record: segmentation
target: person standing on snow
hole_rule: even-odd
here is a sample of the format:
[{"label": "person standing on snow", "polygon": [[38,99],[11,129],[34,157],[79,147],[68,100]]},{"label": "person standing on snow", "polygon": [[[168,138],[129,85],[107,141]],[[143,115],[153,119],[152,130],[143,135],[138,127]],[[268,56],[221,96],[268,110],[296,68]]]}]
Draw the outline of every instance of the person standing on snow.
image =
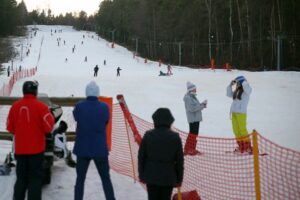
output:
[{"label": "person standing on snow", "polygon": [[206,100],[201,103],[198,100],[196,96],[196,87],[193,83],[189,82],[187,82],[187,92],[185,95],[183,100],[184,100],[187,118],[189,125],[189,132],[184,148],[184,154],[187,155],[193,155],[200,154],[200,152],[196,150],[197,138],[199,131],[200,122],[202,121],[202,110],[207,107],[207,100]]},{"label": "person standing on snow", "polygon": [[9,78],[10,74],[10,66],[8,66],[7,69],[7,75]]},{"label": "person standing on snow", "polygon": [[99,101],[98,98],[100,94],[99,90],[99,86],[93,81],[86,86],[85,94],[86,92],[87,99],[76,104],[73,113],[74,118],[77,123],[76,130],[76,137],[73,152],[77,157],[76,171],[77,175],[75,187],[75,200],[82,200],[84,195],[84,185],[87,171],[91,160],[93,160],[95,164],[99,174],[101,178],[103,188],[106,200],[115,200],[114,192],[109,172],[110,169],[108,159],[108,146],[106,142],[106,127],[110,118],[109,113],[109,108],[107,104]]},{"label": "person standing on snow", "polygon": [[170,64],[168,64],[167,69],[167,75],[172,75],[172,68]]},{"label": "person standing on snow", "polygon": [[14,135],[15,157],[17,162],[16,173],[17,178],[15,184],[13,198],[15,200],[24,200],[26,192],[27,190],[27,200],[41,200],[43,175],[43,166],[46,136],[46,134],[51,133],[54,126],[54,118],[50,112],[47,105],[37,99],[38,87],[38,83],[33,81],[26,81],[23,85],[23,91],[24,97],[14,103],[10,109],[7,120],[7,130]]},{"label": "person standing on snow", "polygon": [[94,68],[94,77],[97,77],[99,68],[97,64]]},{"label": "person standing on snow", "polygon": [[117,69],[117,76],[120,76],[120,71],[122,70],[119,66]]},{"label": "person standing on snow", "polygon": [[[232,125],[233,131],[235,135],[238,146],[235,150],[235,152],[242,152],[240,153],[248,152],[250,155],[252,152],[251,142],[250,140],[246,125],[247,117],[247,108],[250,96],[252,89],[247,81],[244,76],[239,76],[230,82],[230,83],[227,87],[227,96],[233,99],[230,110],[232,121]],[[233,92],[232,88],[235,84],[237,86]]]},{"label": "person standing on snow", "polygon": [[152,116],[154,123],[154,129],[148,130],[143,137],[138,153],[138,168],[140,181],[147,184],[148,200],[170,200],[173,188],[176,186],[180,186],[183,180],[184,162],[181,138],[180,138],[178,133],[171,130],[170,128],[174,120],[173,116],[168,108],[158,108]]}]

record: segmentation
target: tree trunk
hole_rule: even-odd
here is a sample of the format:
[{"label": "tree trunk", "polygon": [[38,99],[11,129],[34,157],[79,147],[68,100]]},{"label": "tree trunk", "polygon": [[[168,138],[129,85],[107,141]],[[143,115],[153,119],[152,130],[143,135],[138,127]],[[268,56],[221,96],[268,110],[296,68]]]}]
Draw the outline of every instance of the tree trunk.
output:
[{"label": "tree trunk", "polygon": [[273,68],[274,51],[274,47],[275,33],[274,17],[274,4],[272,7],[270,19],[270,23],[271,33],[270,32],[271,38],[271,57],[270,64]]},{"label": "tree trunk", "polygon": [[282,29],[282,23],[281,16],[280,7],[279,0],[276,0],[277,6],[278,12],[277,10],[278,14],[279,28],[280,32]]},{"label": "tree trunk", "polygon": [[230,32],[230,63],[232,63],[232,56],[233,58],[232,52],[232,48],[233,36],[234,32],[233,34],[232,21],[232,0],[229,1],[230,14],[229,18]]},{"label": "tree trunk", "polygon": [[238,14],[238,18],[240,29],[240,41],[238,45],[238,53],[241,47],[242,44],[242,58],[244,58],[243,41],[244,43],[243,32],[241,17],[240,8],[239,4],[239,0],[236,0]]},{"label": "tree trunk", "polygon": [[251,32],[251,27],[249,19],[250,18],[249,15],[249,9],[248,0],[245,0],[246,6],[246,14],[248,34],[247,45],[248,43],[248,55],[250,66],[252,66],[252,50],[251,43],[252,39]]},{"label": "tree trunk", "polygon": [[205,0],[206,5],[208,12],[209,25],[208,23],[209,27],[208,28],[208,36],[209,50],[208,55],[209,53],[209,62],[212,58],[211,51],[211,0]]}]

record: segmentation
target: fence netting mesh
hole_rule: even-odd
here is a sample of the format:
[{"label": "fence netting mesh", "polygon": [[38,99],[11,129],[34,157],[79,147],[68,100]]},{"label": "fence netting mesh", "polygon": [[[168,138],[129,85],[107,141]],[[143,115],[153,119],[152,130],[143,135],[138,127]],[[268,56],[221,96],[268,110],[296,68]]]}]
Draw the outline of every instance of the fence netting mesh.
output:
[{"label": "fence netting mesh", "polygon": [[[255,184],[255,179],[253,155],[247,154],[238,154],[233,152],[237,145],[235,138],[224,138],[202,137],[200,134],[197,138],[197,149],[202,154],[193,156],[185,155],[184,174],[184,179],[181,189],[183,193],[192,191],[196,191],[202,199],[256,199]],[[260,183],[261,199],[300,199],[300,152],[295,151],[280,146],[263,137],[258,132],[258,138]],[[139,146],[135,141],[133,132],[126,120],[119,104],[113,104],[112,143],[112,149],[109,157],[111,169],[119,173],[131,177],[138,182],[137,157]],[[146,130],[153,129],[153,123],[145,121],[137,116],[132,114],[133,121],[142,137]],[[72,114],[73,107],[63,107],[64,113],[62,119],[68,123],[70,132],[75,130],[75,123]],[[9,106],[0,106],[0,131],[5,131],[5,124]],[[171,128],[179,133],[184,146],[188,134],[173,127]],[[2,148],[10,150],[11,146],[6,142],[0,142]]]}]

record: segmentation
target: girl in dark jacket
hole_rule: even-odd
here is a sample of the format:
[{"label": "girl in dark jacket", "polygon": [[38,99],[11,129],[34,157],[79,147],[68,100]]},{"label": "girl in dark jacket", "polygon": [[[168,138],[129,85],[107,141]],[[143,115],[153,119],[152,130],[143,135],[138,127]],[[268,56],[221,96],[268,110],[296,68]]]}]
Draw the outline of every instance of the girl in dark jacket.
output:
[{"label": "girl in dark jacket", "polygon": [[141,181],[147,184],[148,200],[169,200],[171,197],[173,187],[181,185],[183,178],[183,170],[184,162],[182,144],[179,134],[170,129],[171,125],[174,121],[174,119],[169,109],[165,108],[158,108],[152,116],[154,123],[154,129],[147,131],[144,136],[138,152],[138,163],[139,177]]}]

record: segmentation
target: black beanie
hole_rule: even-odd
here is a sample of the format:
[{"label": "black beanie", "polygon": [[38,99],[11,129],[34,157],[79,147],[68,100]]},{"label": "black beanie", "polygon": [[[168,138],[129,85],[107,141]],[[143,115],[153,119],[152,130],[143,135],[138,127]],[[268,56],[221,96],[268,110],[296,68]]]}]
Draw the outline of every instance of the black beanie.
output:
[{"label": "black beanie", "polygon": [[162,126],[167,127],[171,127],[172,123],[174,122],[174,118],[171,113],[169,109],[167,108],[159,108],[153,113],[152,118],[154,122],[154,126],[156,127],[160,127]]}]

